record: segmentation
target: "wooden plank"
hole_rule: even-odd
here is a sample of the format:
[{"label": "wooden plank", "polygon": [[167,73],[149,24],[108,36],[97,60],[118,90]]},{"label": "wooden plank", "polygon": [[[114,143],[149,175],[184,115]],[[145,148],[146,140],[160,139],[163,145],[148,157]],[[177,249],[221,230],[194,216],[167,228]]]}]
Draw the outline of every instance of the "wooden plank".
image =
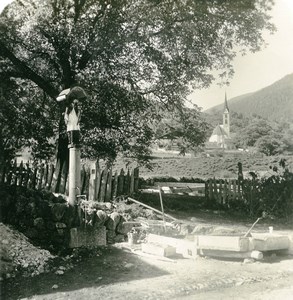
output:
[{"label": "wooden plank", "polygon": [[36,185],[37,177],[37,173],[38,169],[37,166],[35,166],[31,175],[30,180],[29,186],[30,188],[35,189]]},{"label": "wooden plank", "polygon": [[124,177],[124,183],[123,194],[125,195],[129,195],[130,187],[130,173],[128,168],[127,173]]},{"label": "wooden plank", "polygon": [[30,176],[31,174],[31,170],[29,164],[30,163],[26,163],[26,171],[25,175],[23,179],[23,183],[22,183],[24,187],[28,187],[29,183]]},{"label": "wooden plank", "polygon": [[81,194],[87,195],[86,196],[88,200],[89,191],[89,187],[90,173],[90,169],[88,166],[86,169],[85,167],[85,171],[84,184],[83,189]]},{"label": "wooden plank", "polygon": [[11,182],[11,178],[12,176],[11,171],[12,167],[11,162],[8,162],[6,165],[6,170],[5,181],[9,186]]},{"label": "wooden plank", "polygon": [[85,188],[85,180],[86,174],[85,165],[83,164],[81,168],[81,177],[80,175],[81,180],[80,185],[80,190],[81,188],[80,194],[83,194],[83,192]]},{"label": "wooden plank", "polygon": [[44,167],[44,175],[42,183],[42,188],[45,189],[46,189],[48,180],[49,166],[47,162],[46,165]]},{"label": "wooden plank", "polygon": [[51,188],[53,192],[58,192],[59,188],[60,180],[60,168],[61,170],[60,160],[58,160],[54,170],[53,179],[52,178]]},{"label": "wooden plank", "polygon": [[134,170],[134,193],[137,193],[139,189],[139,169],[137,166]]},{"label": "wooden plank", "polygon": [[237,193],[236,184],[236,180],[231,181],[233,182],[233,199],[236,200],[237,198]]},{"label": "wooden plank", "polygon": [[95,190],[95,194],[94,198],[96,202],[97,201],[99,200],[100,189],[101,183],[101,172],[100,167],[98,162],[97,160],[96,167],[96,180],[95,184],[96,183]]},{"label": "wooden plank", "polygon": [[227,200],[228,195],[227,186],[227,182],[228,181],[224,180],[223,191],[223,204],[227,204],[228,201]]},{"label": "wooden plank", "polygon": [[17,178],[17,184],[18,186],[22,186],[22,181],[24,176],[23,172],[24,174],[24,167],[23,162],[22,160],[19,166],[19,172]]},{"label": "wooden plank", "polygon": [[95,192],[96,186],[96,163],[95,163],[90,170],[89,187],[89,194],[88,198],[90,201],[94,201],[95,199],[96,190]]},{"label": "wooden plank", "polygon": [[46,188],[49,190],[51,190],[52,184],[54,173],[54,165],[52,164],[51,163],[49,167],[48,178]]},{"label": "wooden plank", "polygon": [[106,189],[105,200],[107,202],[111,200],[112,192],[112,168],[111,166],[108,170],[107,179]]},{"label": "wooden plank", "polygon": [[194,183],[176,182],[155,182],[154,184],[155,186],[164,187],[176,187],[181,188],[179,187],[186,188],[203,188],[205,187],[205,183]]},{"label": "wooden plank", "polygon": [[[130,197],[127,197],[127,200],[131,200],[130,201],[135,203],[140,204],[140,205],[152,210],[162,215],[162,212],[152,207],[141,202]],[[177,221],[179,220],[173,217],[168,214],[165,213],[165,215],[164,213],[165,217],[167,217],[173,220],[173,221]]]},{"label": "wooden plank", "polygon": [[6,168],[6,164],[4,162],[0,167],[0,183],[4,183],[5,181]]},{"label": "wooden plank", "polygon": [[129,190],[129,194],[131,197],[134,193],[134,179],[135,181],[134,176],[134,169],[131,170],[130,180],[129,187],[130,185]]},{"label": "wooden plank", "polygon": [[11,185],[17,185],[18,172],[17,167],[17,163],[15,159],[13,166],[12,172]]},{"label": "wooden plank", "polygon": [[118,173],[119,172],[115,171],[114,177],[112,185],[112,199],[115,199],[117,197],[118,187]]},{"label": "wooden plank", "polygon": [[105,169],[102,171],[101,178],[102,176],[101,183],[99,199],[100,202],[104,202],[105,200],[106,189],[107,179],[108,171],[109,170]]},{"label": "wooden plank", "polygon": [[219,184],[219,189],[218,196],[219,194],[218,198],[220,203],[223,204],[224,204],[223,198],[222,193],[223,195],[223,190],[222,179]]},{"label": "wooden plank", "polygon": [[65,192],[66,183],[67,177],[67,167],[65,161],[62,167],[61,176],[60,180],[59,191],[57,192],[64,194]]},{"label": "wooden plank", "polygon": [[37,189],[40,189],[38,190],[42,189],[43,184],[44,170],[44,165],[43,162],[39,168],[38,174],[38,178]]},{"label": "wooden plank", "polygon": [[118,187],[117,196],[123,195],[124,185],[124,171],[122,168],[118,177]]}]

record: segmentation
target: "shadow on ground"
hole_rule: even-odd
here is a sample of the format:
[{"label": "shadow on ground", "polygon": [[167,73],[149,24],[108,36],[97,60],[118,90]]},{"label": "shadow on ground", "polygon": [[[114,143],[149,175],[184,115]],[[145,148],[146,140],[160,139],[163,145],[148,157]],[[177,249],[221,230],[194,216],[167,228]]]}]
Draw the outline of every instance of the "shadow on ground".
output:
[{"label": "shadow on ground", "polygon": [[[108,247],[103,251],[102,255],[83,259],[73,268],[66,271],[62,276],[51,273],[44,274],[31,278],[16,277],[1,283],[1,299],[5,300],[26,298],[38,295],[45,295],[52,294],[50,299],[54,299],[54,293],[66,292],[78,290],[85,288],[93,288],[123,282],[130,282],[130,281],[162,276],[169,273],[145,262],[137,256],[123,250],[112,247]],[[59,285],[57,290],[52,289],[53,285]]]}]

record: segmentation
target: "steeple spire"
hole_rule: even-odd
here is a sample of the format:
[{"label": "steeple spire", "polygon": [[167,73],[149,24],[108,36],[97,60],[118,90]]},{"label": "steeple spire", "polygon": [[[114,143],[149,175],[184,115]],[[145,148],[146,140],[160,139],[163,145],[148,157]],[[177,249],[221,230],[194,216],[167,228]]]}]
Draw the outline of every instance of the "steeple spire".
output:
[{"label": "steeple spire", "polygon": [[229,112],[228,104],[227,99],[227,94],[225,90],[225,99],[224,108],[224,112]]},{"label": "steeple spire", "polygon": [[223,128],[227,134],[227,135],[230,139],[230,115],[228,105],[227,99],[227,95],[225,91],[225,101],[224,105],[223,120]]}]

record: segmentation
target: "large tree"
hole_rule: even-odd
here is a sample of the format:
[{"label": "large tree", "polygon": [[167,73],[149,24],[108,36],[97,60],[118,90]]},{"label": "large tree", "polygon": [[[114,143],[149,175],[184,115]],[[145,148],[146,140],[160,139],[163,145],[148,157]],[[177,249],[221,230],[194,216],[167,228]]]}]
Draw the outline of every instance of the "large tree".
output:
[{"label": "large tree", "polygon": [[[46,95],[46,110],[50,112],[50,121],[39,126],[49,126],[52,130],[46,130],[44,138],[49,141],[57,131],[59,135],[58,159],[64,160],[67,155],[66,141],[63,137],[64,126],[61,113],[64,108],[56,109],[55,98],[61,90],[71,87],[77,83],[86,90],[89,98],[83,103],[82,126],[83,141],[85,153],[90,156],[97,155],[114,158],[118,152],[144,157],[153,135],[151,123],[161,118],[164,110],[176,110],[178,115],[185,121],[184,106],[186,98],[191,88],[201,88],[209,86],[214,78],[211,74],[216,70],[224,83],[233,73],[231,62],[237,52],[258,51],[264,43],[263,34],[264,30],[273,31],[273,27],[269,20],[268,12],[273,4],[270,0],[83,0],[18,0],[9,5],[2,13],[0,19],[0,79],[8,78],[18,84],[27,84],[34,91],[34,95]],[[26,94],[27,107],[34,107],[34,103],[39,103]],[[40,112],[42,118],[28,120],[39,124],[49,112]],[[190,124],[188,124],[189,136],[196,142],[196,135],[190,133]],[[197,140],[202,143],[202,137]],[[55,115],[51,113],[55,108]]]}]

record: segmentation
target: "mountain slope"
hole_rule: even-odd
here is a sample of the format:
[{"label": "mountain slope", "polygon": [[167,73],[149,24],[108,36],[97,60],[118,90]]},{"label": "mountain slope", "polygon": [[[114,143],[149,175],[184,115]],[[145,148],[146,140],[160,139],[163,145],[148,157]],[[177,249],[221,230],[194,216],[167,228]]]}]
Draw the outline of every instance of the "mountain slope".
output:
[{"label": "mountain slope", "polygon": [[[256,114],[268,119],[273,120],[285,120],[283,121],[293,120],[293,74],[290,74],[269,86],[253,93],[243,95],[230,99],[228,103],[230,110],[239,113],[246,115]],[[222,112],[223,108],[223,104],[221,104],[204,111],[205,113],[212,114],[218,111]]]}]

